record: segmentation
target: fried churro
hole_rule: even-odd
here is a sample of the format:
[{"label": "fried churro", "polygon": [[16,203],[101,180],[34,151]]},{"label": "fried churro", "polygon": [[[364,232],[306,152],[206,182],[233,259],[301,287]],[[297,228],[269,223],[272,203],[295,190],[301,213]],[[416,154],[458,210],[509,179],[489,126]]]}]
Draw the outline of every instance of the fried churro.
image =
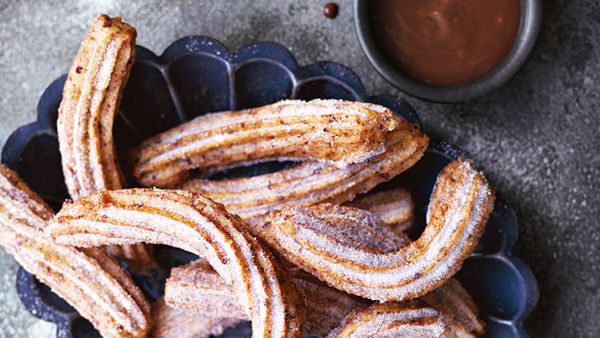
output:
[{"label": "fried churro", "polygon": [[409,168],[421,158],[427,148],[429,140],[416,126],[400,118],[397,128],[385,136],[386,151],[363,162],[341,168],[322,162],[316,161],[302,163],[294,167],[277,172],[253,177],[215,181],[204,179],[191,180],[182,185],[182,189],[200,192],[225,205],[229,211],[239,215],[252,224],[259,222],[267,213],[287,205],[296,205],[307,206],[323,202],[344,203],[352,200],[356,195],[367,192],[380,183],[387,181]]},{"label": "fried churro", "polygon": [[89,320],[104,337],[145,337],[150,326],[149,319],[150,307],[141,292],[121,266],[102,250],[88,249],[83,252],[67,246],[57,244],[43,231],[53,215],[53,211],[8,168],[0,165],[0,244],[16,259],[19,264],[71,305],[85,318]]},{"label": "fried churro", "polygon": [[302,333],[303,314],[292,282],[283,276],[268,252],[263,249],[259,242],[247,233],[242,220],[226,211],[223,206],[199,194],[184,191],[152,189],[131,189],[102,192],[64,205],[62,209],[51,222],[47,230],[60,243],[83,247],[103,245],[123,245],[143,242],[173,246],[204,257],[226,282],[232,285],[242,309],[252,319],[253,337],[299,337]]},{"label": "fried churro", "polygon": [[419,300],[413,300],[404,302],[390,302],[378,304],[374,304],[365,309],[353,312],[343,320],[340,326],[330,333],[327,338],[373,337],[441,337],[456,337],[446,322],[443,313],[436,309]]},{"label": "fried churro", "polygon": [[123,179],[116,156],[113,141],[113,124],[120,100],[134,60],[136,31],[133,27],[121,21],[120,17],[111,18],[102,14],[95,20],[81,45],[69,72],[64,88],[58,116],[57,129],[65,181],[71,198],[75,200],[99,191],[119,189],[123,187]]},{"label": "fried churro", "polygon": [[165,284],[165,291],[164,298],[167,305],[176,308],[181,308],[194,309],[209,317],[218,318],[235,318],[241,320],[248,320],[249,318],[241,307],[231,286],[225,282],[221,276],[214,270],[206,260],[201,258],[188,264],[178,267],[172,269],[170,275]]},{"label": "fried churro", "polygon": [[347,205],[372,212],[375,215],[384,223],[392,227],[396,233],[401,233],[411,227],[413,223],[414,212],[415,206],[409,191],[402,187],[398,187],[393,189],[371,193],[359,196]]},{"label": "fried churro", "polygon": [[[165,300],[173,312],[178,311],[183,318],[189,317],[198,319],[192,331],[208,332],[216,328],[223,329],[248,319],[237,303],[232,290],[204,259],[200,259],[173,269],[165,287]],[[327,286],[312,276],[300,270],[292,268],[291,275],[303,298],[307,309],[306,328],[308,334],[325,337],[341,323],[343,319],[353,311],[364,309],[370,305],[370,301],[350,295]],[[474,337],[484,334],[484,325],[478,317],[478,310],[470,296],[457,280],[452,279],[444,285],[419,299],[425,303],[441,311],[445,317],[445,322],[461,337]],[[169,329],[178,332],[181,328],[176,328],[180,324],[185,324],[187,320],[173,320]]]},{"label": "fried churro", "polygon": [[494,204],[494,194],[482,174],[475,170],[469,161],[461,159],[452,162],[440,173],[430,200],[427,215],[427,225],[419,239],[397,250],[384,253],[364,248],[361,243],[338,239],[336,226],[312,209],[299,206],[287,206],[270,214],[258,229],[257,233],[286,259],[336,288],[368,299],[384,301],[412,299],[423,295],[442,285],[459,270],[465,260],[474,249],[484,229]]},{"label": "fried churro", "polygon": [[[171,270],[171,274],[165,285],[165,301],[170,307],[193,313],[198,313],[214,319],[229,319],[233,325],[243,320],[248,320],[247,316],[241,309],[230,286],[215,272],[205,260],[201,259]],[[307,310],[306,325],[307,333],[319,336],[325,336],[340,323],[342,319],[354,309],[367,307],[368,303],[366,300],[356,297],[329,287],[310,275],[298,269],[291,269],[291,278],[297,287],[304,301]],[[206,326],[213,326],[213,321],[205,321]]]},{"label": "fried churro", "polygon": [[336,329],[330,332],[327,338],[358,337],[374,336],[381,337],[452,337],[473,338],[484,334],[484,325],[478,317],[478,311],[470,296],[457,280],[451,278],[448,283],[432,292],[418,299],[401,302],[391,302],[380,304],[373,304],[365,309],[356,309],[343,320]]},{"label": "fried churro", "polygon": [[205,338],[211,336],[219,336],[229,327],[235,326],[240,320],[233,318],[229,318],[209,317],[198,311],[183,308],[179,309],[168,306],[162,298],[154,303],[152,307],[153,321],[154,325],[151,337],[156,338]]},{"label": "fried churro", "polygon": [[[81,45],[69,72],[64,88],[58,116],[57,129],[64,177],[71,198],[75,200],[96,192],[108,190],[121,189],[124,184],[124,179],[117,160],[113,138],[113,126],[116,113],[134,60],[136,31],[133,27],[123,22],[120,17],[111,18],[101,14],[93,23]],[[142,272],[156,267],[150,248],[140,245],[136,247],[109,248],[110,253],[129,262],[133,270]]]},{"label": "fried churro", "polygon": [[384,136],[396,128],[398,118],[387,108],[366,103],[336,100],[317,100],[309,101],[289,100],[241,111],[231,111],[204,115],[151,138],[132,151],[133,174],[143,186],[169,187],[182,182],[189,177],[190,169],[204,172],[275,159],[300,159],[313,158],[325,160],[339,166],[361,162],[384,151]]},{"label": "fried churro", "polygon": [[298,270],[291,273],[295,283],[303,298],[307,311],[306,329],[309,334],[324,337],[336,327],[352,310],[364,308],[368,305],[368,300],[353,296],[328,286],[317,279],[301,270]]},{"label": "fried churro", "polygon": [[458,337],[476,337],[484,334],[485,326],[479,317],[479,310],[470,295],[456,279],[452,278],[444,285],[420,298],[421,300],[444,313],[447,323]]},{"label": "fried churro", "polygon": [[[200,259],[183,266],[173,268],[165,286],[165,300],[169,306],[197,311],[213,318],[229,318],[239,320],[248,319],[239,307],[230,286],[215,272],[205,260]],[[340,323],[343,318],[354,309],[367,307],[368,301],[331,288],[309,274],[290,265],[288,268],[292,279],[303,298],[307,312],[306,329],[309,334],[325,336]],[[385,226],[372,214],[366,211],[344,206],[328,204],[323,204],[310,207],[334,225],[332,236],[343,242],[355,243],[359,241],[364,249],[383,253],[396,250],[411,242],[406,236],[397,236],[389,227]]]}]

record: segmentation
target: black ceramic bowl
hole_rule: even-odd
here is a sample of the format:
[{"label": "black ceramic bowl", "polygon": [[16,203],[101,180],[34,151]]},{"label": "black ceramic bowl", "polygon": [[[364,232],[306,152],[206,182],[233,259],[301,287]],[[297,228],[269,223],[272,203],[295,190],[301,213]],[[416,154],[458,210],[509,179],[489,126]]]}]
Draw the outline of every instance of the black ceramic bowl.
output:
[{"label": "black ceramic bowl", "polygon": [[[371,102],[386,106],[413,123],[420,124],[419,117],[405,100],[386,95],[369,96],[355,73],[345,66],[331,62],[320,62],[300,67],[291,53],[281,45],[266,42],[247,45],[236,52],[231,52],[216,40],[206,37],[187,37],[175,42],[159,56],[141,46],[137,48],[136,57],[115,124],[115,141],[120,154],[141,140],[203,114],[215,111],[253,107],[289,98],[294,99],[331,98]],[[528,336],[523,327],[523,321],[533,309],[538,297],[537,285],[530,268],[511,252],[519,231],[515,214],[508,206],[497,199],[493,213],[474,253],[467,260],[457,277],[474,298],[486,323],[486,338],[523,338]],[[61,167],[56,130],[57,113],[66,74],[49,85],[39,99],[37,120],[14,131],[2,150],[2,162],[17,171],[30,187],[55,208],[59,209],[67,194]],[[28,273],[21,268],[17,277],[17,292],[26,309],[39,318],[56,323],[58,338],[98,338],[98,332],[71,307]],[[405,186],[412,192],[417,208],[418,224],[425,224],[425,210],[439,170],[463,153],[444,142],[435,142],[415,166],[376,189],[390,189],[397,185]],[[154,252],[160,268],[152,277],[132,276],[151,301],[161,296],[164,279],[170,268],[193,259],[194,255],[166,247],[159,247]],[[228,177],[249,176],[280,169],[274,161],[249,167],[234,169],[223,174]],[[250,337],[250,325],[245,323],[226,331],[220,338]]]},{"label": "black ceramic bowl", "polygon": [[520,25],[514,45],[502,62],[484,76],[470,83],[454,86],[438,86],[422,83],[410,77],[395,67],[384,54],[374,38],[370,24],[370,17],[369,8],[371,0],[354,0],[354,15],[356,32],[362,48],[370,62],[383,77],[398,89],[410,95],[435,102],[460,102],[474,99],[485,95],[499,88],[509,81],[524,65],[535,46],[542,22],[542,0],[521,0],[521,18]]}]

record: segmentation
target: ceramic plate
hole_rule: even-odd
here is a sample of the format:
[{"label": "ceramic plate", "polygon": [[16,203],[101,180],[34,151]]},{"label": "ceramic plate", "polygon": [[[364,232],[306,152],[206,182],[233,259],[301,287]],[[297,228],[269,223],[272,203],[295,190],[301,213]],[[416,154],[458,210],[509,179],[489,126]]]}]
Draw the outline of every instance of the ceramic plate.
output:
[{"label": "ceramic plate", "polygon": [[[216,40],[206,37],[187,37],[174,42],[160,57],[142,47],[138,48],[135,62],[124,94],[115,128],[115,138],[118,149],[122,151],[136,144],[141,140],[205,113],[254,107],[284,99],[334,98],[372,102],[385,105],[412,122],[420,123],[418,116],[405,100],[389,96],[367,96],[360,80],[352,70],[338,63],[322,62],[300,67],[290,52],[279,44],[269,42],[250,44],[233,53]],[[535,305],[538,296],[536,282],[528,267],[511,253],[518,231],[514,211],[498,200],[486,231],[475,252],[466,262],[457,277],[473,296],[487,325],[486,337],[528,337],[521,324]],[[17,171],[28,184],[55,208],[59,208],[67,195],[62,173],[56,133],[56,118],[65,76],[61,76],[46,88],[39,101],[37,121],[16,129],[5,144],[1,161]],[[57,324],[57,337],[99,337],[96,330],[72,308],[21,268],[17,276],[17,290],[21,300],[30,312],[37,317]],[[437,174],[449,161],[461,155],[460,151],[443,142],[434,142],[421,161],[414,167],[376,189],[385,189],[398,185],[406,186],[412,191],[418,211],[417,220],[424,225],[424,213]],[[155,254],[161,268],[152,278],[134,277],[151,300],[161,296],[163,282],[171,267],[192,260],[194,256],[181,251],[165,247],[158,247]],[[250,167],[232,170],[221,176],[249,176],[281,169],[286,163],[268,163]],[[227,331],[222,337],[249,337],[251,332],[247,322]]]}]

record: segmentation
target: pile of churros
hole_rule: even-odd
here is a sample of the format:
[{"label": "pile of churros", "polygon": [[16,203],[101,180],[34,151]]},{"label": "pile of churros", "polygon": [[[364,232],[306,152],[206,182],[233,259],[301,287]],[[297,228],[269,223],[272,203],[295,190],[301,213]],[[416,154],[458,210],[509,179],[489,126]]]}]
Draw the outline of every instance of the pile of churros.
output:
[{"label": "pile of churros", "polygon": [[[428,205],[424,231],[413,241],[404,232],[414,225],[414,206],[410,192],[402,188],[371,193],[372,189],[411,168],[423,155],[430,141],[420,128],[380,105],[336,100],[284,101],[246,110],[207,114],[145,140],[127,153],[129,160],[120,167],[113,142],[113,122],[134,60],[136,30],[116,17],[100,16],[94,21],[70,69],[63,92],[57,126],[65,182],[71,197],[56,215],[12,170],[0,166],[0,244],[26,269],[89,320],[103,337],[209,337],[243,321],[251,320],[253,337],[301,337],[305,334],[327,337],[475,337],[485,333],[477,308],[467,291],[453,278],[482,235],[494,204],[494,194],[484,176],[466,159],[455,160],[440,172]],[[163,297],[151,305],[118,261],[126,261],[129,268],[142,273],[156,268],[151,250],[153,244],[172,246],[199,255],[199,260],[171,269]],[[277,172],[243,178],[211,180],[211,173],[267,161],[293,161],[297,164]],[[135,177],[136,188],[126,188],[125,176]]]}]

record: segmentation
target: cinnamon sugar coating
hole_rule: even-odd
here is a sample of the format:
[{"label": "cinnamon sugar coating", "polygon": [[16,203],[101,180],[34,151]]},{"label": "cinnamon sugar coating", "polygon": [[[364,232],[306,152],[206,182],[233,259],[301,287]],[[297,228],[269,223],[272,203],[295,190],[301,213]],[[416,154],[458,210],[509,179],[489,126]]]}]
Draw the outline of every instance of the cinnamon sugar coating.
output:
[{"label": "cinnamon sugar coating", "polygon": [[459,270],[463,262],[473,251],[484,230],[494,204],[494,194],[483,175],[473,168],[469,161],[461,159],[452,162],[440,173],[430,200],[427,216],[427,225],[419,239],[397,250],[384,253],[362,247],[360,242],[342,241],[336,235],[335,226],[315,210],[299,206],[287,206],[271,213],[260,227],[258,232],[262,238],[286,259],[336,288],[363,297],[380,301],[405,300],[419,297],[442,285]]}]

